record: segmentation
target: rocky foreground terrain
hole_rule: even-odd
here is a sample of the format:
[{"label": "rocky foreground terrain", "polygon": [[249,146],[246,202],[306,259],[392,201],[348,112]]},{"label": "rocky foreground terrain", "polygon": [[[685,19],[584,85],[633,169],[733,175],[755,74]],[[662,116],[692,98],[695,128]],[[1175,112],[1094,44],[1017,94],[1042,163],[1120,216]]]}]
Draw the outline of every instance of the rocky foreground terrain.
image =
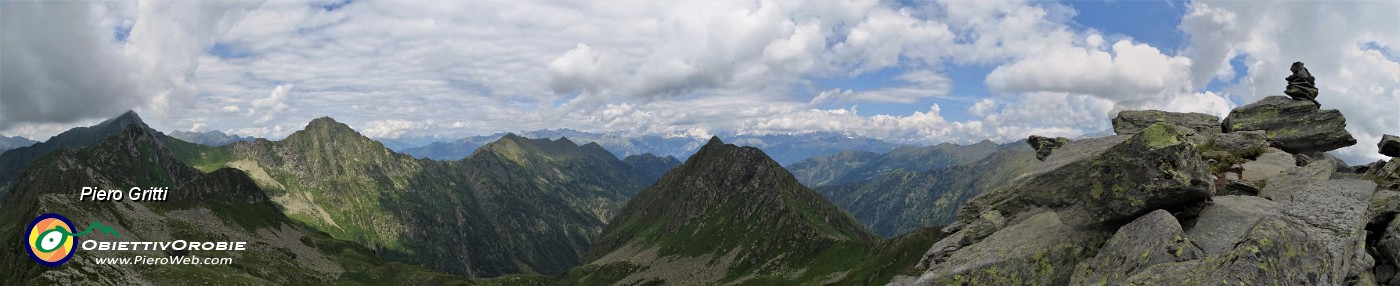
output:
[{"label": "rocky foreground terrain", "polygon": [[[1400,159],[1352,167],[1325,152],[1358,143],[1345,129],[1345,119],[1337,110],[1322,110],[1309,101],[1273,96],[1233,110],[1223,121],[1212,115],[1153,111],[1124,111],[1113,120],[1115,136],[1074,141],[1043,137],[1032,141],[1064,144],[1033,144],[1044,155],[1039,169],[974,198],[959,210],[957,221],[942,230],[949,235],[932,246],[918,264],[920,275],[895,277],[893,285],[1377,285],[1400,283],[1396,266],[1400,258],[1400,222],[1394,219],[1400,208]],[[1379,144],[1383,154],[1396,157],[1395,140],[1389,136]]]}]

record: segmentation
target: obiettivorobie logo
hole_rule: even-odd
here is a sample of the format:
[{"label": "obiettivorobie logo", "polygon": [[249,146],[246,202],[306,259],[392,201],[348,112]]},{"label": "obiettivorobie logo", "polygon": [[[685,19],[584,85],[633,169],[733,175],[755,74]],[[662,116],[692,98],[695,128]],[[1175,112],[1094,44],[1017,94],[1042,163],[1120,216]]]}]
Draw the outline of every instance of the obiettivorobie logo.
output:
[{"label": "obiettivorobie logo", "polygon": [[74,232],[75,224],[65,217],[57,214],[50,213],[41,215],[31,222],[24,235],[26,248],[31,257],[42,265],[53,267],[61,265],[69,261],[78,249],[85,251],[139,251],[182,252],[187,254],[162,257],[139,256],[131,257],[112,257],[103,255],[93,259],[96,264],[111,264],[126,265],[131,264],[164,265],[180,264],[187,265],[224,265],[232,263],[232,258],[224,257],[196,257],[188,251],[243,251],[247,249],[247,241],[187,241],[183,240],[163,241],[101,241],[97,239],[85,239],[79,242],[78,238],[96,230],[113,237],[120,237],[121,234],[99,222],[93,222],[80,232]]},{"label": "obiettivorobie logo", "polygon": [[28,253],[36,262],[46,266],[59,266],[71,259],[75,251],[75,245],[77,245],[77,238],[96,229],[113,236],[120,236],[120,234],[98,222],[91,223],[86,230],[74,233],[74,224],[67,218],[57,214],[50,213],[41,215],[31,222],[25,235]]}]

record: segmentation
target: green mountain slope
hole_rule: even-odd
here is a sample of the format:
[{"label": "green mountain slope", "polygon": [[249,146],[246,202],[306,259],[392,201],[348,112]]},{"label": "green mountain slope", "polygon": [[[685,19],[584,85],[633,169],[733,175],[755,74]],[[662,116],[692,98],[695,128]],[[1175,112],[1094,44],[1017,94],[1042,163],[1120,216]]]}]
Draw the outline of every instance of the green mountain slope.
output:
[{"label": "green mountain slope", "polygon": [[968,163],[944,168],[918,172],[895,169],[870,181],[841,185],[817,187],[817,191],[851,214],[874,232],[886,237],[890,237],[919,228],[951,223],[957,219],[957,210],[965,202],[985,191],[1005,183],[1023,174],[1029,173],[1040,165],[1034,156],[1034,152],[1021,142],[1014,142],[1003,146],[981,159]]},{"label": "green mountain slope", "polygon": [[753,283],[790,283],[804,281],[823,281],[843,278],[843,270],[866,256],[875,238],[851,217],[811,190],[801,185],[793,176],[758,149],[725,144],[714,138],[683,164],[668,173],[629,202],[589,251],[589,264],[572,271],[564,279],[566,284],[620,283],[624,284],[657,282],[673,284]]},{"label": "green mountain slope", "polygon": [[383,257],[414,263],[461,275],[489,277],[512,273],[559,273],[578,264],[586,250],[615,212],[640,189],[654,180],[595,144],[579,146],[568,140],[532,140],[510,134],[482,147],[464,160],[447,162],[419,159],[392,151],[331,118],[319,118],[281,141],[239,142],[222,147],[193,147],[180,158],[199,166],[228,166],[247,171],[289,216],[344,240],[350,240],[378,250]]},{"label": "green mountain slope", "polygon": [[[82,149],[59,149],[34,161],[31,167],[18,174],[10,194],[0,202],[0,233],[21,233],[30,220],[42,213],[59,213],[80,226],[95,221],[111,227],[121,236],[91,233],[83,238],[107,241],[246,241],[248,246],[246,251],[213,251],[191,250],[187,253],[168,253],[162,250],[132,251],[77,251],[72,259],[59,267],[40,266],[25,255],[19,234],[0,237],[0,251],[16,255],[0,255],[0,285],[64,284],[240,284],[261,285],[303,283],[314,284],[416,284],[467,283],[463,279],[400,263],[382,261],[370,250],[310,229],[284,216],[263,192],[241,171],[227,168],[205,173],[180,162],[165,147],[169,140],[139,124],[129,124],[109,138]],[[113,202],[77,201],[81,187],[124,190],[134,186],[145,187],[162,186],[171,188],[167,202],[135,202],[128,200]],[[232,258],[231,265],[166,265],[158,266],[97,264],[95,259],[105,257],[163,257],[180,255]]]}]

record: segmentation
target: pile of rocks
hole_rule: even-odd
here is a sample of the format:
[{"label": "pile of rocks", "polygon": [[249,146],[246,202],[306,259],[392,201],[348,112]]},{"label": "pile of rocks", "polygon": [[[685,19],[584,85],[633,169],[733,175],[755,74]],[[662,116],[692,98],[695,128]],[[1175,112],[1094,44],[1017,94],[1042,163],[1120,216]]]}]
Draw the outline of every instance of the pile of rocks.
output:
[{"label": "pile of rocks", "polygon": [[[950,236],[932,245],[918,266],[925,271],[917,277],[901,276],[891,282],[896,285],[1214,285],[1372,285],[1400,282],[1396,267],[1400,251],[1400,193],[1377,185],[1400,167],[1396,159],[1354,169],[1325,152],[1356,144],[1356,139],[1345,130],[1345,118],[1337,110],[1323,110],[1310,101],[1273,96],[1235,109],[1222,121],[1213,115],[1149,110],[1120,112],[1113,122],[1116,136],[1070,141],[1040,137],[1030,141],[1045,153],[1038,171],[974,198],[959,210],[959,221],[944,229]],[[1391,135],[1381,142],[1381,151],[1392,157],[1400,143]]]}]

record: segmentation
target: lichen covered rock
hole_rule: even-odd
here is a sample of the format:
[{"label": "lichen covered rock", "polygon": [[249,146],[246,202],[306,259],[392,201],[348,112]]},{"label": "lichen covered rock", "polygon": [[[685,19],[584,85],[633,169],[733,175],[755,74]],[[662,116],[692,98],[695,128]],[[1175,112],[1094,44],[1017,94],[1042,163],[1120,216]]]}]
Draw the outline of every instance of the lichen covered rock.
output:
[{"label": "lichen covered rock", "polygon": [[1321,110],[1309,101],[1300,101],[1281,96],[1269,96],[1257,102],[1237,108],[1231,111],[1224,121],[1223,128],[1225,132],[1260,130],[1266,131],[1266,137],[1273,146],[1293,154],[1316,152],[1323,152],[1353,145],[1357,143],[1356,139],[1345,130],[1346,124],[1345,119],[1338,110]]},{"label": "lichen covered rock", "polygon": [[[1079,230],[1063,223],[1057,213],[1050,211],[1037,214],[1017,224],[1006,227],[983,240],[952,253],[942,262],[929,264],[929,269],[910,285],[1064,285],[1068,282],[1076,264],[1094,253],[1108,236],[1106,232],[1090,230]],[[906,280],[894,282],[910,282]]]},{"label": "lichen covered rock", "polygon": [[[1119,143],[1104,149],[1085,148],[1069,162],[1060,162],[1072,158],[1056,158],[1058,153],[1047,160],[1043,171],[1032,174],[1006,187],[982,194],[968,202],[960,211],[960,219],[969,221],[986,210],[996,209],[1007,216],[1036,207],[1047,207],[1058,210],[1066,223],[1077,226],[1105,225],[1110,226],[1125,224],[1138,216],[1153,210],[1178,206],[1207,199],[1214,190],[1213,178],[1207,165],[1200,160],[1196,147],[1188,141],[1182,128],[1166,123],[1157,123]],[[1109,141],[1093,140],[1084,145],[1098,145]],[[1065,150],[1078,149],[1076,142],[1065,146]]]},{"label": "lichen covered rock", "polygon": [[1150,266],[1163,263],[1180,262],[1198,259],[1204,256],[1203,251],[1188,239],[1177,220],[1169,213],[1163,210],[1158,210],[1149,213],[1120,228],[1114,236],[1108,240],[1095,256],[1079,264],[1071,281],[1071,285],[1117,285],[1132,275]]},{"label": "lichen covered rock", "polygon": [[1062,137],[1053,138],[1034,135],[1031,135],[1027,141],[1036,152],[1037,159],[1042,160],[1051,155],[1054,151],[1070,141],[1069,139]]},{"label": "lichen covered rock", "polygon": [[1115,133],[1121,135],[1130,135],[1139,133],[1154,124],[1164,122],[1190,129],[1200,133],[1212,134],[1221,132],[1220,124],[1221,120],[1218,116],[1200,113],[1182,113],[1153,110],[1129,110],[1119,112],[1116,117],[1111,120]]},{"label": "lichen covered rock", "polygon": [[1252,226],[1245,237],[1226,252],[1197,261],[1161,264],[1155,265],[1129,278],[1123,285],[1341,285],[1346,277],[1330,276],[1332,264],[1327,256],[1317,254],[1326,252],[1322,244],[1309,239],[1309,232],[1278,217],[1265,217]]}]

